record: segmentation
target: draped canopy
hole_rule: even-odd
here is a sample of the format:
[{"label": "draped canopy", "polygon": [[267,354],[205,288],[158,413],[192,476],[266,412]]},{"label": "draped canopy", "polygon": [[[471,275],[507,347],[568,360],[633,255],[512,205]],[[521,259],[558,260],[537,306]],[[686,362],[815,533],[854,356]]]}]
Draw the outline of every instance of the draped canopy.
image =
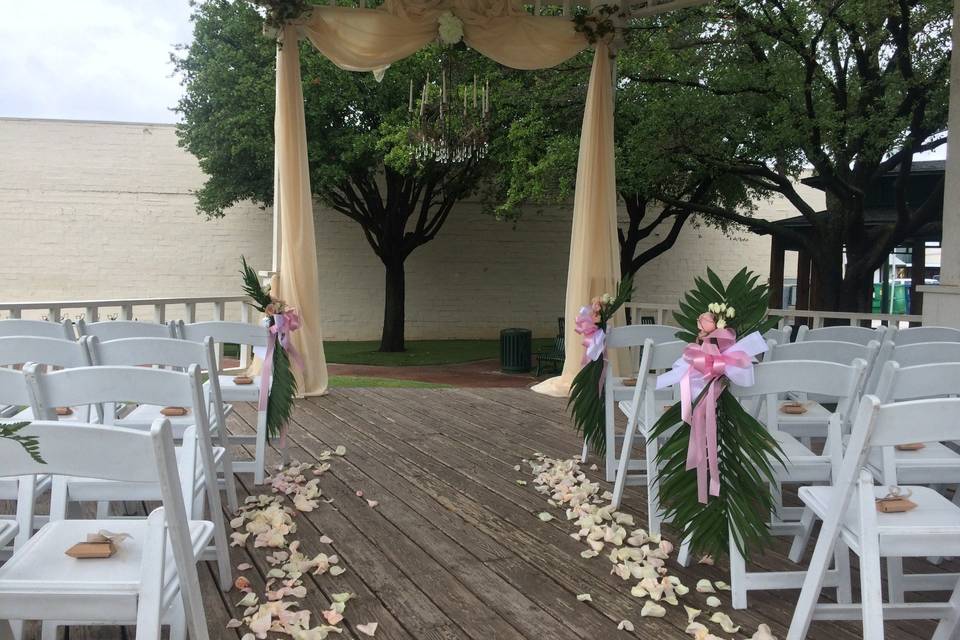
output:
[{"label": "draped canopy", "polygon": [[[326,392],[327,378],[322,342],[317,262],[299,59],[298,39],[306,38],[324,55],[344,70],[383,73],[390,64],[410,55],[438,38],[438,18],[448,10],[463,22],[463,39],[469,47],[505,66],[529,70],[553,67],[590,46],[568,17],[531,15],[508,0],[387,0],[378,9],[320,6],[282,28],[277,56],[275,216],[279,216],[280,253],[278,294],[301,311],[302,327],[293,337],[306,362],[299,388],[308,396]],[[616,204],[613,125],[613,75],[609,45],[601,40],[596,45],[583,119],[577,175],[566,291],[565,316],[573,317],[580,306],[602,292],[612,292],[620,277],[616,228]],[[563,396],[579,368],[583,351],[571,321],[565,337],[567,359],[562,374],[535,387],[539,392]],[[694,0],[675,0],[658,6],[692,4]]]}]

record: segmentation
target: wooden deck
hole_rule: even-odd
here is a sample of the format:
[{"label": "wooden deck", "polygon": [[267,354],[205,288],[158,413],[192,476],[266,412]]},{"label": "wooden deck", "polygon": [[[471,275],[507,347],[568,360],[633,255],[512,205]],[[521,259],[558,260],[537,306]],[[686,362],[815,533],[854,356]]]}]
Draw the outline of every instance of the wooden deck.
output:
[{"label": "wooden deck", "polygon": [[[665,619],[640,618],[641,601],[629,594],[631,584],[609,574],[610,564],[603,556],[589,560],[579,557],[584,546],[569,537],[573,527],[562,519],[542,523],[535,515],[550,508],[532,486],[517,486],[516,479],[531,480],[528,467],[516,472],[513,467],[537,451],[553,457],[570,457],[580,449],[565,412],[565,402],[518,389],[349,389],[300,402],[290,436],[292,458],[311,462],[324,450],[345,444],[347,451],[319,481],[324,497],[334,499],[312,512],[299,514],[296,538],[308,556],[332,548],[347,571],[339,576],[310,576],[303,605],[318,613],[328,607],[330,594],[349,591],[358,595],[348,606],[341,638],[363,639],[354,625],[378,621],[377,639],[561,640],[621,638],[687,638],[684,608],[669,606]],[[724,634],[709,624],[721,637],[748,638],[762,621],[783,639],[797,591],[751,593],[748,611],[731,611],[729,593],[720,593],[723,608],[743,629],[739,634]],[[245,629],[226,629],[226,621],[238,615],[238,592],[220,593],[215,584],[211,566],[201,572],[211,638],[239,638]],[[259,590],[268,569],[263,549],[232,548],[234,564],[250,562],[256,569],[244,572]],[[692,588],[699,578],[729,581],[722,566],[695,565],[685,570],[671,562],[670,570]],[[810,637],[837,640],[860,639],[859,624],[817,622]],[[888,623],[887,638],[929,638],[933,623]],[[645,522],[643,488],[630,488],[623,509]],[[786,542],[758,562],[769,569],[787,569]],[[239,406],[233,428],[249,432],[253,408]],[[692,592],[680,601],[707,611],[703,595]],[[115,630],[71,634],[76,637],[118,637]],[[244,474],[239,487],[244,494],[259,491]],[[636,624],[633,635],[616,629],[623,618]],[[577,602],[576,594],[591,593],[592,603]],[[371,509],[355,492],[380,503]],[[333,539],[332,546],[318,541],[323,534]]]}]

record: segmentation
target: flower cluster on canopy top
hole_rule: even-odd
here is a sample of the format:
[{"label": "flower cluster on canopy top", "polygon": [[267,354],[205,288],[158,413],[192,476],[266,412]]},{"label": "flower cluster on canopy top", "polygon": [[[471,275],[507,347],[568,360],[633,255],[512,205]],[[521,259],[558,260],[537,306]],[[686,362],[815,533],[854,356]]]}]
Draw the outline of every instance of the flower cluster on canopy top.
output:
[{"label": "flower cluster on canopy top", "polygon": [[454,45],[458,43],[463,39],[464,33],[462,20],[451,11],[447,10],[442,13],[438,16],[438,33],[440,41],[444,44],[449,45]]}]

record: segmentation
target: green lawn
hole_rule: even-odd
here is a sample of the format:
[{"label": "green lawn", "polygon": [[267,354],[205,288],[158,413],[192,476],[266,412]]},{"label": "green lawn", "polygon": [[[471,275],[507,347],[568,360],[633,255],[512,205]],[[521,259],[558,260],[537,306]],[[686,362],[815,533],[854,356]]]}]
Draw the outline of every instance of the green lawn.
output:
[{"label": "green lawn", "polygon": [[336,388],[382,387],[393,388],[450,388],[452,385],[411,380],[372,377],[358,376],[345,376],[335,375],[329,377],[329,388]]},{"label": "green lawn", "polygon": [[[434,365],[460,363],[488,359],[495,359],[499,357],[499,340],[408,340],[406,344],[407,350],[401,353],[378,353],[379,341],[329,341],[324,343],[326,359],[329,363],[374,365],[385,366],[403,366]],[[534,339],[533,344],[533,351],[549,347],[554,339]]]}]

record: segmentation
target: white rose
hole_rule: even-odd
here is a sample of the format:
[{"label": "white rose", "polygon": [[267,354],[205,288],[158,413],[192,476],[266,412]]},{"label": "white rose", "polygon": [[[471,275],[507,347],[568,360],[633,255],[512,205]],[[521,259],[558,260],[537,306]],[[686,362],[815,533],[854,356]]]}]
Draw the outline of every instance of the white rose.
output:
[{"label": "white rose", "polygon": [[438,16],[438,32],[440,40],[445,44],[451,45],[456,44],[462,40],[464,34],[463,29],[463,22],[454,14],[449,10],[442,13]]},{"label": "white rose", "polygon": [[722,318],[716,322],[716,327],[719,329],[724,329],[726,326],[726,320]]},{"label": "white rose", "polygon": [[726,310],[726,316],[729,318],[734,318],[735,314],[735,309],[732,307],[728,307]]}]

